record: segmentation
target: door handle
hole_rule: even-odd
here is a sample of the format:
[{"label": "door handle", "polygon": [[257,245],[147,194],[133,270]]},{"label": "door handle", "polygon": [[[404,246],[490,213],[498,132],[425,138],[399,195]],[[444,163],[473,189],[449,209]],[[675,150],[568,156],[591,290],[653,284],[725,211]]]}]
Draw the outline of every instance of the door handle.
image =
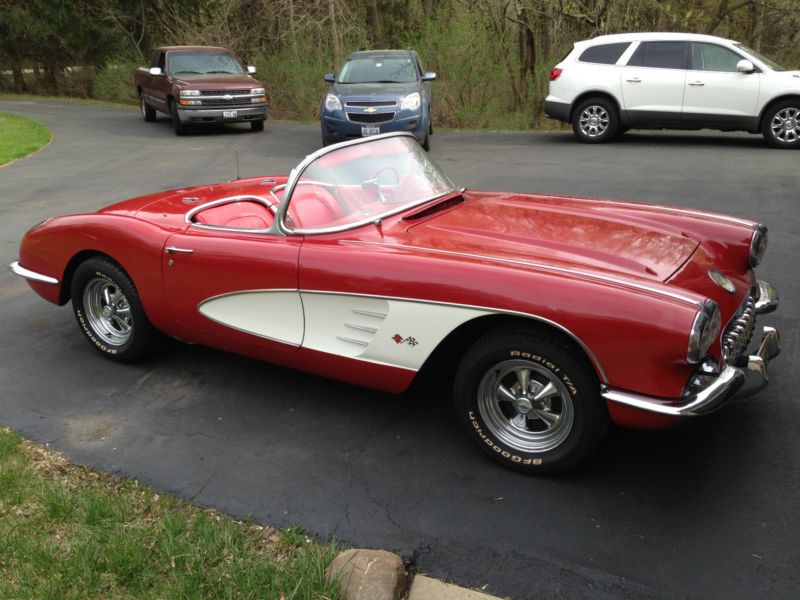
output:
[{"label": "door handle", "polygon": [[189,254],[193,253],[193,249],[188,249],[180,248],[172,246],[169,246],[165,248],[166,253],[170,254],[181,253]]},{"label": "door handle", "polygon": [[633,77],[635,78],[628,79],[625,81],[632,83],[640,83],[641,81],[642,80],[637,77]]},{"label": "door handle", "polygon": [[696,82],[690,82],[688,85],[692,86],[701,87],[705,85],[704,82],[698,81],[694,81]]}]

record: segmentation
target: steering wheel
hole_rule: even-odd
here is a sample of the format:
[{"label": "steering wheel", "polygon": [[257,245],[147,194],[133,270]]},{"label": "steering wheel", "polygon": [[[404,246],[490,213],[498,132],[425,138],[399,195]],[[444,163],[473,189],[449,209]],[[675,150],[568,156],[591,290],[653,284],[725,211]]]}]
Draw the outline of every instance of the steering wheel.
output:
[{"label": "steering wheel", "polygon": [[[373,189],[376,193],[378,199],[382,204],[386,204],[390,202],[384,195],[381,189],[382,185],[386,187],[392,187],[396,190],[400,181],[399,175],[395,169],[388,165],[381,168],[373,174],[372,178],[366,180],[362,183],[362,187],[365,191],[369,191]],[[394,181],[386,181],[384,173],[389,174]]]}]

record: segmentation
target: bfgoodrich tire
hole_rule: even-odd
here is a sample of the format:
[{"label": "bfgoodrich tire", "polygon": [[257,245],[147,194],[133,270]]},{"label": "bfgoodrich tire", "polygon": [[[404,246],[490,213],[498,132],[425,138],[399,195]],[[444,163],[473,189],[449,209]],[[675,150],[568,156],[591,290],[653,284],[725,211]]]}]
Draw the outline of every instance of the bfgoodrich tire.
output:
[{"label": "bfgoodrich tire", "polygon": [[157,335],[144,312],[140,299],[134,285],[126,273],[115,263],[108,258],[96,257],[84,261],[74,272],[71,287],[71,295],[73,311],[81,330],[91,345],[106,358],[124,362],[139,360],[149,353]]},{"label": "bfgoodrich tire", "polygon": [[603,97],[594,97],[581,102],[573,112],[572,121],[573,132],[578,140],[584,143],[603,143],[611,141],[615,138],[619,125],[619,117],[617,109],[613,102]]},{"label": "bfgoodrich tire", "polygon": [[509,329],[491,332],[477,341],[464,356],[458,369],[455,382],[455,401],[457,412],[472,438],[484,452],[507,467],[527,472],[540,474],[562,472],[576,467],[593,453],[605,435],[608,425],[608,415],[600,396],[599,383],[592,369],[577,352],[545,332]]}]

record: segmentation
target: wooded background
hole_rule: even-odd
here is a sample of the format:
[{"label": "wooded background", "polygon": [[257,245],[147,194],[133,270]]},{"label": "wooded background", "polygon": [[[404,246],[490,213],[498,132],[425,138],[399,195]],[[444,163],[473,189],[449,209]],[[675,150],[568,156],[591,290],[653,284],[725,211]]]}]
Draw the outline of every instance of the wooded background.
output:
[{"label": "wooded background", "polygon": [[0,0],[0,91],[83,97],[135,103],[132,69],[147,64],[151,49],[159,45],[189,44],[220,45],[231,49],[243,64],[254,64],[272,99],[273,118],[316,120],[320,101],[327,87],[321,75],[336,70],[344,55],[358,48],[415,48],[421,56],[426,70],[436,71],[440,77],[434,84],[434,123],[438,126],[509,129],[530,128],[543,125],[542,107],[550,70],[569,50],[575,41],[602,34],[637,31],[674,31],[707,33],[737,39],[791,69],[800,67],[800,0],[595,0],[219,0]]}]

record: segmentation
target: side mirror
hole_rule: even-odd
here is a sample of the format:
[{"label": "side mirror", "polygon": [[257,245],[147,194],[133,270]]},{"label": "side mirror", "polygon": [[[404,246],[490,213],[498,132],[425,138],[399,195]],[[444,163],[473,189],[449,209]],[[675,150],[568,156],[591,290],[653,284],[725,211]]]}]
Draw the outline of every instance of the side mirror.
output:
[{"label": "side mirror", "polygon": [[335,83],[335,77],[333,73],[328,73],[324,75],[324,81],[331,83]]},{"label": "side mirror", "polygon": [[745,73],[751,73],[755,71],[755,67],[753,63],[749,60],[743,59],[738,62],[736,66],[738,72]]},{"label": "side mirror", "polygon": [[256,72],[256,70],[255,66],[249,65],[246,68],[248,74],[255,74]]},{"label": "side mirror", "polygon": [[158,67],[152,67],[148,69],[150,74],[155,76],[159,76],[163,75],[162,69]]},{"label": "side mirror", "polygon": [[425,72],[422,78],[422,81],[432,81],[437,79],[437,74],[434,72]]}]

